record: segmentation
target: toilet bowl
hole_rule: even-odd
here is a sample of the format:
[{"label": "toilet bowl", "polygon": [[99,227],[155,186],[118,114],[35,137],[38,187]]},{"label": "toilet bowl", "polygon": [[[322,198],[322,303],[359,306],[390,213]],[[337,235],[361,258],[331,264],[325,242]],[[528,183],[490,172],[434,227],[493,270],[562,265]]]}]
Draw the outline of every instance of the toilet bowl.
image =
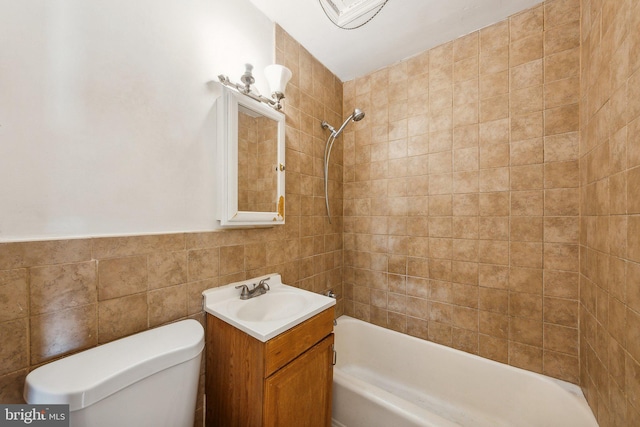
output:
[{"label": "toilet bowl", "polygon": [[28,404],[69,404],[71,427],[192,427],[194,422],[202,351],[204,347],[204,330],[199,322],[190,319],[181,321],[114,341],[53,362],[36,369],[27,375],[24,391],[24,398]]}]

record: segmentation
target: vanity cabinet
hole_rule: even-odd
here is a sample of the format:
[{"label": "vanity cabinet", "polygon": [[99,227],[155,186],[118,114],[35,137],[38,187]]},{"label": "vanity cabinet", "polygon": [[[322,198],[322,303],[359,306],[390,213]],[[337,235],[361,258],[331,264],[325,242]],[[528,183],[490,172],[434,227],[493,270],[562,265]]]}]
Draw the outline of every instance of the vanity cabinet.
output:
[{"label": "vanity cabinet", "polygon": [[327,427],[331,425],[331,417],[333,370],[333,331],[334,308],[331,307],[296,326],[265,342],[259,340],[210,314],[207,315],[206,362],[206,427],[291,427]]}]

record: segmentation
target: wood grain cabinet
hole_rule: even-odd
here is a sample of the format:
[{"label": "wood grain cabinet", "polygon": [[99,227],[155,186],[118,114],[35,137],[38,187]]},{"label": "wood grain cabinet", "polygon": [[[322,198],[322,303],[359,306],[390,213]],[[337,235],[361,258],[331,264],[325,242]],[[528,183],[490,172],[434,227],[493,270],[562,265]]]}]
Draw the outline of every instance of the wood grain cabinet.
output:
[{"label": "wood grain cabinet", "polygon": [[333,372],[333,331],[334,308],[331,307],[266,342],[262,342],[212,315],[207,315],[206,382],[205,386],[206,400],[206,427],[327,427],[331,425],[331,408]]}]

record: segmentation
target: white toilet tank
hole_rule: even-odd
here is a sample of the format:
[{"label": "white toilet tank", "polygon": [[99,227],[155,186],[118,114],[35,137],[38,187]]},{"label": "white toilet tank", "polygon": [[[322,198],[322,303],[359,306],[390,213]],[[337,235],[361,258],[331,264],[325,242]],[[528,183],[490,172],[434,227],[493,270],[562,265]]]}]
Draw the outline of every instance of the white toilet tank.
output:
[{"label": "white toilet tank", "polygon": [[24,399],[31,404],[70,404],[70,426],[76,427],[193,427],[200,372],[200,364],[204,341],[204,330],[201,324],[194,320],[184,320],[114,341],[53,362],[36,369],[27,376],[24,391]]}]

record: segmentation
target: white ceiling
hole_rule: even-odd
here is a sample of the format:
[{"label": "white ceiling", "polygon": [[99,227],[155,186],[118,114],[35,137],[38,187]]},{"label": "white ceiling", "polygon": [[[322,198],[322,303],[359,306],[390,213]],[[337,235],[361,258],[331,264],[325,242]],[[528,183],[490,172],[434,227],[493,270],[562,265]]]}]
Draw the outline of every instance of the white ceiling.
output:
[{"label": "white ceiling", "polygon": [[366,25],[356,30],[339,29],[327,19],[318,0],[250,0],[256,7],[281,26],[313,55],[343,81],[348,81],[412,56],[431,48],[502,20],[511,15],[541,2],[541,0],[389,0],[380,13]]}]

